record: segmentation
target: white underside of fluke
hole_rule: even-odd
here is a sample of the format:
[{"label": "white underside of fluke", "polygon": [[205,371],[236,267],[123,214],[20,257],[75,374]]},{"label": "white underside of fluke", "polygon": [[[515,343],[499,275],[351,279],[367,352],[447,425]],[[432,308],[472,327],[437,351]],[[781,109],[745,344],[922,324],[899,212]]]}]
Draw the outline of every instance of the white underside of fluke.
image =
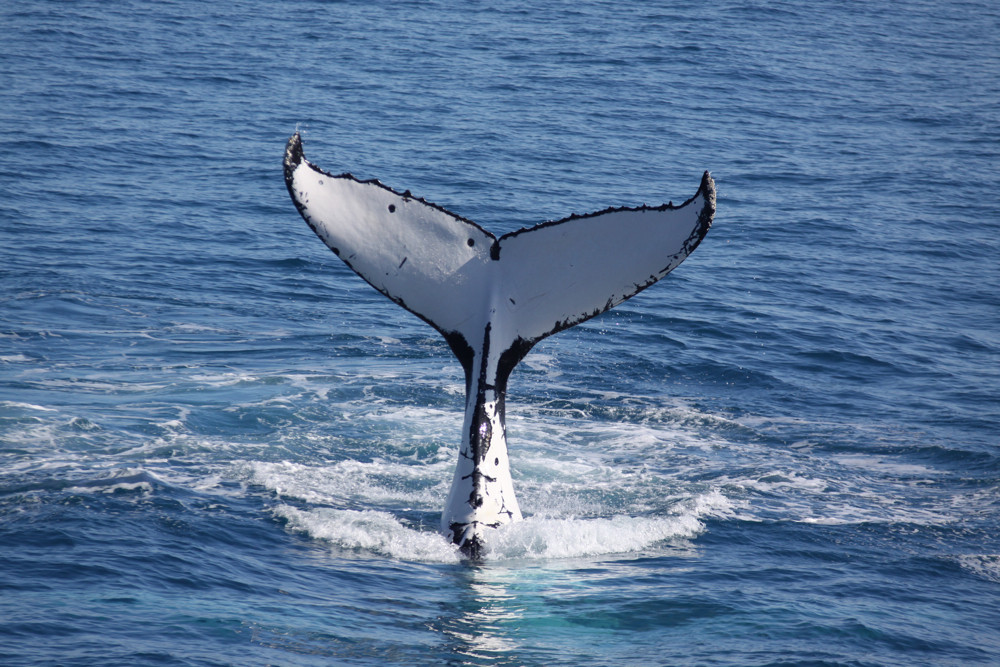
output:
[{"label": "white underside of fluke", "polygon": [[514,367],[538,340],[604,312],[655,282],[681,263],[697,246],[710,227],[715,211],[715,184],[706,171],[696,195],[679,206],[618,208],[543,224],[497,238],[474,223],[404,192],[399,194],[376,181],[359,181],[349,174],[334,176],[311,165],[304,157],[298,133],[289,140],[284,161],[286,185],[298,209],[313,230],[345,263],[380,292],[426,321],[443,335],[465,369],[467,396],[462,444],[452,487],[442,519],[442,528],[468,555],[479,556],[488,529],[522,518],[512,486],[505,435],[504,400],[507,380]]}]

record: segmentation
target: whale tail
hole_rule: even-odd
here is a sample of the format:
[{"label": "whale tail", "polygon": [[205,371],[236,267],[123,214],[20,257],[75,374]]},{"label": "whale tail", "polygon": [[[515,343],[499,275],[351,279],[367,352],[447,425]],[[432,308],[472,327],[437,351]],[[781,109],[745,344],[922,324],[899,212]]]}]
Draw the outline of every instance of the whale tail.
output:
[{"label": "whale tail", "polygon": [[711,225],[715,211],[715,186],[707,171],[696,193],[681,205],[606,209],[592,214],[575,215],[497,237],[471,221],[406,192],[399,193],[374,180],[359,180],[348,173],[333,176],[309,163],[305,158],[298,132],[287,143],[283,173],[290,196],[303,218],[332,251],[369,284],[440,332],[464,368],[467,392],[466,415],[458,465],[441,526],[465,552],[474,556],[483,546],[483,529],[521,518],[513,492],[506,450],[503,401],[510,372],[538,341],[608,310],[659,280],[682,262],[701,242]]}]

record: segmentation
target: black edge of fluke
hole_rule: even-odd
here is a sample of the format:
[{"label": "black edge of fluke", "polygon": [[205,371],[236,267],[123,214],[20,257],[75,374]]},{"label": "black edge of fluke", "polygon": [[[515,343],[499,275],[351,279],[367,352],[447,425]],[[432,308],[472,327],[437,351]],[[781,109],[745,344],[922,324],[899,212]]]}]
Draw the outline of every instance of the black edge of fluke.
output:
[{"label": "black edge of fluke", "polygon": [[[706,211],[703,211],[703,218],[707,217],[710,228],[712,218],[715,212],[716,200],[715,184],[709,171],[704,171],[698,190],[689,198],[679,205],[675,205],[671,202],[662,204],[658,206],[651,206],[644,204],[640,206],[611,206],[601,210],[581,214],[575,213],[561,219],[542,222],[531,227],[523,227],[503,235],[499,239],[501,246],[505,239],[527,233],[539,228],[555,226],[579,219],[588,218],[610,213],[625,211],[659,211],[680,209],[686,207],[700,195],[704,195],[706,202]],[[704,227],[706,233],[708,227]]]},{"label": "black edge of fluke", "polygon": [[312,229],[316,231],[314,226],[307,215],[294,190],[294,172],[303,161],[304,159],[301,137],[299,133],[297,132],[287,141],[283,163],[283,173],[286,187],[296,208]]},{"label": "black edge of fluke", "polygon": [[705,171],[703,175],[699,190],[705,198],[707,211],[706,214],[709,219],[709,226],[711,225],[711,221],[716,211],[716,189],[715,182],[709,171]]},{"label": "black edge of fluke", "polygon": [[303,155],[301,136],[297,131],[289,139],[286,146],[285,159],[284,163],[286,167],[292,166],[296,166],[301,162]]},{"label": "black edge of fluke", "polygon": [[704,197],[705,203],[699,215],[699,225],[685,244],[684,248],[685,256],[690,255],[698,246],[707,234],[713,223],[716,210],[716,188],[715,183],[709,172],[705,170],[696,197],[700,194]]},{"label": "black edge of fluke", "polygon": [[296,132],[288,141],[286,145],[284,160],[283,161],[285,183],[290,189],[292,178],[292,174],[302,161],[304,157],[300,133]]},{"label": "black edge of fluke", "polygon": [[305,160],[300,133],[296,132],[289,140],[286,146],[284,162],[284,170],[287,186],[292,192],[291,175],[298,166],[304,161],[316,172],[332,178],[346,179],[364,185],[374,185],[399,197],[406,200],[414,200],[438,210],[453,218],[478,230],[496,243],[496,236],[491,232],[475,222],[451,211],[444,207],[421,197],[413,195],[408,189],[400,192],[376,179],[359,179],[349,172],[338,174],[331,173]]}]

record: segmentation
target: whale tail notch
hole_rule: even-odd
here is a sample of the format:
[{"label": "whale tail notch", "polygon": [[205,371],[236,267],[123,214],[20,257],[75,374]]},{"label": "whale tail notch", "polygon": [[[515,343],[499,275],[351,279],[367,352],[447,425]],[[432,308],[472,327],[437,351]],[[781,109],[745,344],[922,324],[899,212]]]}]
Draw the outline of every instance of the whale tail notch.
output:
[{"label": "whale tail notch", "polygon": [[360,180],[347,173],[333,176],[306,161],[298,132],[285,146],[284,173],[287,188],[300,214],[327,246],[373,287],[441,332],[464,368],[467,392],[466,415],[458,465],[441,527],[468,554],[476,556],[483,547],[484,529],[520,519],[507,461],[504,419],[504,398],[508,374],[539,340],[598,315],[645,289],[673,270],[699,245],[712,224],[716,206],[715,183],[706,171],[695,194],[682,204],[615,208],[548,222],[497,237],[475,223],[407,192],[400,193],[374,180]]}]

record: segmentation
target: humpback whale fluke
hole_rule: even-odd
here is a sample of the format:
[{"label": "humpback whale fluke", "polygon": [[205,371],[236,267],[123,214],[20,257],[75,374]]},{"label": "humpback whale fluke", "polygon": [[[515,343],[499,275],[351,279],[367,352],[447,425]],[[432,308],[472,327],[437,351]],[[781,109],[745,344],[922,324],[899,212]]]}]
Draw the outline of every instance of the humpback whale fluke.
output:
[{"label": "humpback whale fluke", "polygon": [[480,558],[486,529],[522,519],[510,475],[505,433],[504,400],[509,373],[541,339],[596,316],[645,289],[674,269],[698,246],[712,224],[716,201],[714,181],[706,171],[696,194],[679,206],[618,208],[546,222],[497,237],[471,221],[406,192],[399,193],[374,180],[361,181],[349,174],[331,175],[305,160],[298,132],[287,142],[283,172],[291,198],[308,225],[346,264],[373,287],[438,330],[465,369],[466,409],[458,462],[441,527],[468,557]]}]

